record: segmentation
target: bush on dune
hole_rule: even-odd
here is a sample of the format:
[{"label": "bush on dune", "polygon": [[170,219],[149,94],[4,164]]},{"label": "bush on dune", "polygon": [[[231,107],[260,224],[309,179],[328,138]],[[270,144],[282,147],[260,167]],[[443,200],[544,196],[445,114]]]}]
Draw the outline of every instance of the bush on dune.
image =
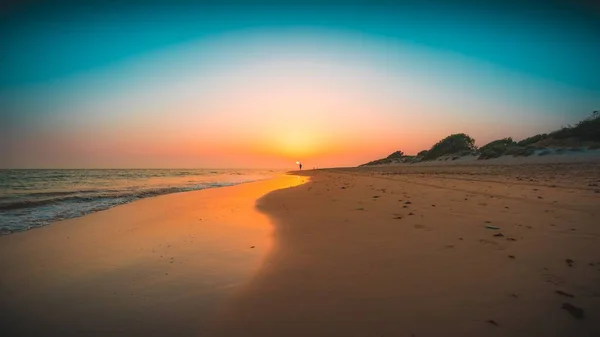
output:
[{"label": "bush on dune", "polygon": [[575,137],[579,138],[583,140],[594,141],[600,141],[600,113],[597,111],[593,111],[592,115],[576,124],[576,126],[572,128],[571,134]]},{"label": "bush on dune", "polygon": [[385,158],[375,160],[358,166],[369,166],[374,165],[389,164],[401,161],[407,157],[403,155],[405,154],[403,153],[404,152],[399,150],[394,152]]},{"label": "bush on dune", "polygon": [[490,148],[483,151],[481,151],[477,159],[480,160],[488,159],[497,158],[501,156],[505,153],[503,149],[497,148]]},{"label": "bush on dune", "polygon": [[405,156],[402,151],[397,151],[384,158],[360,166],[397,163],[411,163],[434,160],[447,155],[447,159],[455,160],[466,155],[479,153],[478,159],[482,160],[500,157],[504,155],[521,156],[527,157],[535,153],[535,149],[553,148],[554,152],[547,151],[539,154],[543,155],[553,153],[559,154],[564,153],[564,148],[569,148],[573,151],[583,151],[583,148],[594,149],[600,149],[600,112],[594,111],[592,115],[572,126],[565,127],[547,134],[539,134],[516,142],[510,137],[493,141],[478,149],[474,146],[474,139],[463,133],[450,135],[438,142],[429,149],[421,151],[415,156]]},{"label": "bush on dune", "polygon": [[515,146],[517,143],[513,141],[514,140],[511,137],[505,138],[493,141],[479,148],[479,151],[484,151],[488,149],[501,148],[506,148],[511,146]]},{"label": "bush on dune", "polygon": [[491,159],[500,157],[504,155],[520,156],[524,156],[526,157],[531,155],[534,153],[535,149],[531,147],[527,147],[511,146],[513,147],[501,148],[497,147],[486,149],[485,151],[481,151],[477,159],[480,160]]},{"label": "bush on dune", "polygon": [[443,139],[434,145],[423,157],[424,160],[433,160],[445,155],[460,153],[470,153],[476,149],[474,143],[474,139],[463,133],[451,135]]},{"label": "bush on dune", "polygon": [[375,160],[358,166],[368,166],[375,165],[388,164],[392,162],[390,159],[385,158],[381,159]]},{"label": "bush on dune", "polygon": [[506,152],[505,151],[505,155],[522,156],[526,157],[531,155],[534,153],[535,149],[536,148],[528,146],[524,147],[516,146],[514,147],[508,148]]},{"label": "bush on dune", "polygon": [[513,141],[511,137],[506,138],[493,141],[485,145],[479,149],[480,155],[478,156],[478,160],[495,158],[502,156],[507,152],[509,148],[516,146],[516,142]]},{"label": "bush on dune", "polygon": [[570,126],[570,125],[559,130],[554,131],[549,134],[549,137],[556,139],[576,138],[583,141],[600,141],[600,115],[597,111],[593,111],[592,115],[579,122],[574,126]]},{"label": "bush on dune", "polygon": [[540,134],[523,140],[517,143],[520,146],[535,145],[543,147],[546,146],[565,146],[563,143],[600,142],[600,114],[598,111],[594,111],[591,116],[588,117],[579,122],[574,126],[567,126],[547,134]]},{"label": "bush on dune", "polygon": [[539,135],[532,136],[518,142],[517,145],[522,147],[531,145],[539,142],[547,138],[548,138],[548,134],[537,134]]},{"label": "bush on dune", "polygon": [[404,153],[402,151],[398,150],[386,157],[386,159],[402,158],[404,155]]}]

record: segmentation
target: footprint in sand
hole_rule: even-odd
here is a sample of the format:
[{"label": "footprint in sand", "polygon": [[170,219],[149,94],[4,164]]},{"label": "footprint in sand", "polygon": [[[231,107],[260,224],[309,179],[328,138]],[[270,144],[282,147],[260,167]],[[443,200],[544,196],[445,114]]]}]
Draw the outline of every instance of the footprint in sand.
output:
[{"label": "footprint in sand", "polygon": [[480,239],[479,242],[483,244],[490,245],[491,245],[496,248],[495,249],[500,250],[504,250],[507,248],[504,246],[499,244],[498,242],[490,240],[484,239]]},{"label": "footprint in sand", "polygon": [[561,307],[563,309],[564,309],[576,319],[583,319],[585,315],[584,314],[584,310],[573,305],[569,303],[563,303]]},{"label": "footprint in sand", "polygon": [[564,292],[560,290],[556,290],[555,293],[559,295],[567,297],[572,298],[575,296],[569,293]]},{"label": "footprint in sand", "polygon": [[565,283],[564,277],[563,279],[562,277],[552,274],[543,274],[541,275],[545,282],[548,283],[558,286],[563,286]]}]

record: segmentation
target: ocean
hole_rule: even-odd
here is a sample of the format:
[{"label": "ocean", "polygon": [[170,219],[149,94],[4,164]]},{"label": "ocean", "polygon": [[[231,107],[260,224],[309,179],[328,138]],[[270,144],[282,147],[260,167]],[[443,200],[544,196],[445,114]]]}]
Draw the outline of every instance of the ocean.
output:
[{"label": "ocean", "polygon": [[24,170],[0,170],[0,234],[4,235],[47,225],[55,221],[78,217],[144,198],[166,194],[235,185],[246,182],[267,179],[281,173],[275,170],[193,169],[94,169]]}]

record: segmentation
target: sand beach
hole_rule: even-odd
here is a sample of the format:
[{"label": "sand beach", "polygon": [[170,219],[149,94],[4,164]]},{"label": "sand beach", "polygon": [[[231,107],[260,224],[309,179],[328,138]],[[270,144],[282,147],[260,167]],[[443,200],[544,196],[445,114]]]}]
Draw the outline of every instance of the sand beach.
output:
[{"label": "sand beach", "polygon": [[479,336],[594,336],[600,332],[600,325],[595,318],[600,307],[600,230],[597,219],[600,202],[600,167],[597,163],[579,164],[489,166],[397,166],[310,172],[311,182],[296,188],[274,192],[259,200],[259,207],[272,216],[276,224],[277,243],[256,277],[222,314],[219,336]]},{"label": "sand beach", "polygon": [[45,335],[80,336],[523,336],[593,336],[600,333],[600,236],[598,221],[600,198],[600,167],[597,162],[517,165],[452,165],[440,166],[398,165],[295,172],[276,179],[222,188],[174,194],[152,198],[29,231],[0,237],[0,266],[2,270],[3,326],[11,328],[11,336]]}]

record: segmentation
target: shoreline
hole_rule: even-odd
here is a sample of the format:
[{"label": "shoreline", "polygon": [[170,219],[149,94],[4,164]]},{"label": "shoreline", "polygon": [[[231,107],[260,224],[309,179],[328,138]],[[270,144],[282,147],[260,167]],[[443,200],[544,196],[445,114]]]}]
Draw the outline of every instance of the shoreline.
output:
[{"label": "shoreline", "polygon": [[[182,182],[178,185],[146,187],[137,186],[138,190],[121,190],[115,189],[107,191],[102,189],[84,189],[83,191],[75,190],[43,192],[31,195],[25,194],[16,198],[5,197],[4,203],[0,205],[0,210],[9,213],[21,212],[4,218],[0,218],[0,222],[7,221],[0,226],[0,236],[15,234],[47,226],[61,221],[80,218],[88,215],[107,210],[141,200],[173,194],[206,190],[210,189],[234,186],[246,183],[256,182],[275,178],[281,174],[258,178],[254,175],[254,180],[243,181],[213,181],[207,180],[190,185],[190,181]],[[44,206],[57,207],[62,203],[83,198],[83,203],[70,204],[69,207],[74,211],[65,213],[63,208],[59,216],[57,213],[53,219],[38,214],[38,218],[23,218],[23,211],[26,210],[30,213],[39,212],[39,208]],[[27,228],[14,228],[13,222],[20,222],[22,226]],[[35,199],[39,194],[51,196],[45,199]],[[102,200],[104,204],[91,204]],[[111,191],[115,194],[105,194]]]},{"label": "shoreline", "polygon": [[284,175],[272,179],[240,184],[233,186],[170,194],[144,199],[77,218],[60,221],[33,231],[26,231],[0,237],[0,268],[4,272],[0,282],[3,314],[0,318],[4,329],[10,336],[51,335],[74,336],[128,336],[199,335],[222,300],[251,277],[271,248],[273,228],[268,217],[255,209],[255,200],[273,190],[301,184],[306,178]]}]

